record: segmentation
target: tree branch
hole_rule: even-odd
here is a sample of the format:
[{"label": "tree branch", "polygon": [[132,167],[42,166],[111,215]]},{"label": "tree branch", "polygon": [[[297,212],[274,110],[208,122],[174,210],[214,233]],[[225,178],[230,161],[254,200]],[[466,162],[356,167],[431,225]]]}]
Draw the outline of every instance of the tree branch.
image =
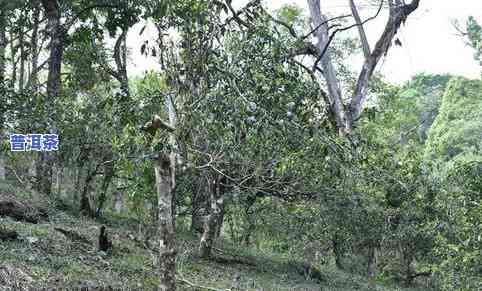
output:
[{"label": "tree branch", "polygon": [[354,2],[354,0],[349,0],[350,8],[351,8],[352,14],[357,24],[360,40],[361,41],[365,59],[368,59],[371,51],[363,25],[361,21],[360,14],[359,16],[358,10]]},{"label": "tree branch", "polygon": [[383,55],[386,55],[391,45],[393,39],[401,24],[405,23],[408,16],[418,8],[420,0],[414,0],[409,4],[398,6],[391,6],[389,19],[381,36],[377,42],[374,49],[365,61],[359,76],[354,94],[350,104],[350,112],[352,120],[357,120],[360,116],[362,108],[366,99],[366,95],[368,87],[368,83],[373,73],[376,66]]}]

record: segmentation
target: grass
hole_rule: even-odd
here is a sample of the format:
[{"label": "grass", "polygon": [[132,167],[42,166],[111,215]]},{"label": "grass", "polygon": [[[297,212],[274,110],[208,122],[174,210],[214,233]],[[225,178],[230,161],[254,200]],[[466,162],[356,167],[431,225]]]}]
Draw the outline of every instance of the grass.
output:
[{"label": "grass", "polygon": [[[138,232],[130,217],[106,217],[102,223],[108,226],[110,234],[114,241],[114,251],[109,254],[97,251],[97,237],[101,223],[66,212],[50,208],[50,221],[34,224],[13,221],[9,218],[0,217],[0,227],[16,230],[19,234],[19,240],[0,242],[0,287],[2,283],[1,268],[6,266],[24,276],[17,281],[34,288],[52,287],[63,288],[83,286],[110,286],[134,290],[154,290],[158,284],[155,263],[151,252],[141,247],[132,239]],[[336,291],[367,290],[393,291],[397,290],[414,291],[418,289],[403,289],[399,287],[383,285],[379,282],[370,282],[363,277],[339,271],[332,265],[323,266],[321,270],[324,279],[321,284],[306,279],[293,268],[293,264],[296,260],[239,246],[222,239],[218,241],[214,252],[218,257],[231,258],[236,261],[203,260],[196,257],[197,238],[189,232],[181,229],[177,235],[178,245],[177,268],[179,280],[178,290],[208,290],[190,286],[187,282],[194,285],[224,290],[232,287],[234,277],[239,277],[239,286],[241,290],[323,290]],[[17,189],[9,185],[0,185],[0,195],[16,193],[23,193],[16,198],[31,202],[34,196],[30,192]],[[54,230],[55,227],[73,230],[89,240],[89,245],[71,241],[62,234]],[[39,205],[50,205],[48,200],[36,199]],[[9,272],[10,276],[16,276],[13,272]]]}]

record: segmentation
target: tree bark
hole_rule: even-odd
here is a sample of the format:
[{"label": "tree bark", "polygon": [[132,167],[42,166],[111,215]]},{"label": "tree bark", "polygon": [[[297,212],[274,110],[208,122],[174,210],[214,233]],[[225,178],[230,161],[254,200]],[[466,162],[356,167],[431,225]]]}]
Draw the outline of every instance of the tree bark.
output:
[{"label": "tree bark", "polygon": [[[113,206],[114,212],[120,214],[123,210],[124,206],[123,201],[123,194],[121,190],[119,189],[117,189],[114,194],[114,201]],[[157,219],[156,220],[157,222]]]},{"label": "tree bark", "polygon": [[159,219],[158,224],[160,240],[159,241],[159,266],[160,276],[159,291],[171,291],[176,290],[176,280],[175,276],[176,270],[175,262],[176,258],[175,235],[175,231],[172,214],[172,208],[173,196],[171,174],[171,160],[169,155],[167,154],[160,153],[155,163],[155,173],[158,199]]},{"label": "tree bark", "polygon": [[31,42],[31,73],[29,77],[27,86],[31,88],[34,93],[38,93],[38,61],[39,57],[38,38],[38,34],[40,22],[40,2],[37,0],[33,0],[33,24]]},{"label": "tree bark", "polygon": [[[350,7],[355,20],[355,24],[344,29],[338,29],[330,35],[329,30],[329,24],[326,18],[321,11],[320,0],[307,0],[312,21],[315,28],[314,34],[318,40],[316,47],[317,54],[322,66],[321,72],[327,84],[329,105],[331,112],[334,116],[338,131],[342,136],[350,134],[356,121],[360,118],[363,108],[365,104],[370,80],[377,65],[384,54],[385,56],[391,45],[393,39],[401,24],[404,23],[409,15],[418,8],[420,0],[412,0],[410,4],[396,5],[393,0],[388,1],[390,8],[389,17],[384,30],[374,47],[373,51],[369,51],[369,45],[363,27],[364,22],[361,19],[353,0],[350,0]],[[361,70],[353,93],[346,104],[345,103],[340,88],[340,82],[335,71],[329,48],[330,43],[337,31],[342,31],[357,25],[365,57],[365,60]]]},{"label": "tree bark", "polygon": [[109,155],[108,158],[109,159],[104,166],[104,175],[101,190],[101,194],[99,198],[99,203],[97,208],[95,214],[96,217],[100,217],[106,200],[107,198],[107,192],[113,178],[114,174],[114,164],[113,155]]},{"label": "tree bark", "polygon": [[16,48],[15,43],[12,39],[16,37],[10,29],[9,34],[11,41],[9,42],[10,48],[10,57],[12,65],[12,72],[11,76],[10,85],[12,89],[15,89],[17,74],[17,46]]},{"label": "tree bark", "polygon": [[[64,28],[61,23],[61,14],[60,7],[57,0],[42,0],[45,14],[48,20],[47,31],[50,37],[50,42],[49,65],[47,81],[47,98],[46,106],[52,109],[46,123],[46,129],[52,133],[56,133],[57,130],[55,126],[55,114],[54,108],[55,99],[60,95],[61,85],[61,72],[64,43],[64,37],[65,33]],[[50,195],[52,190],[52,169],[54,161],[54,157],[52,153],[41,153],[45,156],[44,160],[43,171],[39,175],[41,190],[44,194]]]},{"label": "tree bark", "polygon": [[[20,26],[19,44],[20,56],[20,63],[18,84],[18,88],[19,92],[23,92],[24,88],[25,72],[25,57],[26,59],[25,52],[25,40],[24,27]],[[25,17],[24,16],[22,12],[21,18]]]},{"label": "tree bark", "polygon": [[[6,58],[6,49],[7,45],[6,32],[6,17],[5,12],[3,7],[0,7],[0,94],[3,90],[5,85]],[[0,140],[4,140],[3,131],[5,114],[6,108],[4,108],[5,104],[3,102],[0,105]],[[6,177],[5,161],[2,154],[0,157],[0,181],[4,181]]]},{"label": "tree bark", "polygon": [[[0,8],[0,86],[4,86],[6,67],[6,49],[7,45],[6,30],[7,23],[4,8]],[[1,120],[2,116],[0,116]]]},{"label": "tree bark", "polygon": [[376,274],[376,248],[372,245],[371,244],[368,248],[367,259],[368,257],[367,268],[367,274],[368,278],[374,278]]},{"label": "tree bark", "polygon": [[80,212],[84,215],[91,216],[93,216],[93,213],[89,198],[90,188],[91,190],[91,184],[94,178],[97,173],[97,168],[91,171],[88,171],[85,181],[84,187],[80,198],[80,209],[79,207]]},{"label": "tree bark", "polygon": [[169,116],[169,125],[156,116],[153,117],[152,121],[144,125],[142,129],[154,136],[156,131],[162,129],[167,130],[169,135],[169,140],[170,152],[160,152],[155,159],[154,166],[158,199],[158,221],[159,243],[159,259],[158,259],[160,279],[159,286],[159,291],[172,291],[176,290],[176,267],[175,263],[176,259],[175,222],[175,189],[176,185],[175,181],[176,145],[175,129],[176,123],[176,114],[171,100],[168,96],[165,102]]},{"label": "tree bark", "polygon": [[197,179],[195,182],[195,187],[197,188],[193,192],[192,202],[191,225],[191,231],[201,233],[203,232],[204,225],[204,221],[207,217],[209,212],[209,189],[206,183],[205,179]]},{"label": "tree bark", "polygon": [[222,209],[224,208],[223,186],[220,177],[217,177],[216,179],[208,181],[208,183],[210,190],[210,213],[205,221],[203,233],[200,240],[199,251],[200,257],[207,258],[211,256],[212,249],[216,236],[220,221]]},{"label": "tree bark", "polygon": [[413,251],[409,246],[405,246],[401,245],[400,247],[400,251],[402,263],[403,269],[404,267],[405,276],[404,285],[407,287],[411,286],[414,278],[414,271],[412,265],[413,260],[414,258]]},{"label": "tree bark", "polygon": [[61,22],[61,12],[57,0],[42,0],[43,7],[48,20],[47,29],[49,36],[50,36],[49,69],[47,81],[47,94],[50,100],[49,104],[52,104],[55,98],[60,95],[61,83],[61,72],[64,43],[64,36],[65,32]]},{"label": "tree bark", "polygon": [[[325,53],[321,60],[322,70],[322,74],[327,84],[329,105],[339,132],[342,136],[351,132],[351,122],[348,118],[343,101],[339,81],[336,75],[336,72],[332,62],[329,48]],[[319,53],[325,51],[325,47],[329,45],[328,23],[326,17],[321,13],[320,0],[308,0],[309,8],[314,27],[319,27],[314,34],[318,40],[316,44]]]},{"label": "tree bark", "polygon": [[368,41],[362,22],[362,21],[358,12],[358,10],[354,2],[354,0],[349,0],[350,7],[357,26],[362,47],[364,53],[365,59],[369,58],[371,50]]},{"label": "tree bark", "polygon": [[342,270],[346,269],[345,268],[343,264],[343,251],[341,246],[341,242],[339,240],[338,235],[335,234],[334,238],[332,240],[333,247],[333,251],[335,256],[335,263],[338,269]]}]

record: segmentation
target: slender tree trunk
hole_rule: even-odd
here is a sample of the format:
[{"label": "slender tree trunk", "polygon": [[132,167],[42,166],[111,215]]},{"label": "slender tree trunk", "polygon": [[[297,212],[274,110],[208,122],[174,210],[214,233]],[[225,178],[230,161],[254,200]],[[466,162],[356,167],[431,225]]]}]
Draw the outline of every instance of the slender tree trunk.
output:
[{"label": "slender tree trunk", "polygon": [[39,56],[38,41],[38,34],[40,22],[40,3],[38,0],[34,0],[33,3],[34,7],[33,8],[33,22],[31,42],[31,57],[32,55],[31,64],[31,73],[28,81],[28,85],[35,94],[38,92],[38,60]]},{"label": "slender tree trunk", "polygon": [[[340,135],[345,135],[350,133],[352,129],[351,126],[351,121],[346,111],[340,85],[335,68],[332,62],[330,49],[326,50],[324,55],[321,59],[322,71],[322,75],[326,82],[329,94],[328,93],[329,104],[331,112],[335,118],[335,122]],[[314,34],[318,39],[316,46],[320,54],[324,51],[329,44],[329,37],[327,19],[321,12],[320,4],[320,0],[308,0],[308,3],[312,21],[314,27],[319,27]]]},{"label": "slender tree trunk", "polygon": [[154,164],[158,198],[158,215],[159,241],[159,272],[160,276],[159,291],[172,291],[176,290],[176,254],[175,221],[175,191],[176,183],[175,179],[176,151],[177,147],[174,132],[176,125],[177,118],[173,103],[169,95],[165,101],[169,117],[169,126],[172,130],[169,134],[169,144],[171,149],[171,153],[159,153],[157,159]]},{"label": "slender tree trunk", "polygon": [[96,169],[95,169],[91,171],[88,171],[85,181],[84,187],[80,198],[80,209],[79,207],[80,212],[84,215],[91,216],[93,215],[93,213],[89,198],[89,194],[91,189],[91,184],[96,174]]},{"label": "slender tree trunk", "polygon": [[[119,214],[120,213],[122,212],[124,206],[123,205],[123,195],[122,191],[118,188],[114,193],[114,199],[113,208],[115,212]],[[154,207],[153,207],[154,209],[156,208]],[[154,220],[157,221],[157,220],[158,219]]]},{"label": "slender tree trunk", "polygon": [[[57,131],[55,124],[56,114],[54,110],[55,99],[60,95],[61,85],[61,72],[64,43],[64,36],[65,32],[61,22],[61,14],[60,7],[57,0],[42,0],[42,2],[46,16],[48,20],[47,29],[50,39],[49,70],[47,80],[47,100],[46,105],[52,109],[46,122],[47,124],[47,130],[51,133],[56,133]],[[52,153],[43,153],[45,156],[42,174],[40,172],[41,190],[44,194],[50,195],[52,190],[52,169],[54,161],[54,157]]]},{"label": "slender tree trunk", "polygon": [[375,246],[369,244],[367,256],[368,260],[367,265],[367,276],[370,278],[374,278],[376,274],[376,250]]},{"label": "slender tree trunk", "polygon": [[220,209],[220,212],[217,220],[216,231],[215,237],[218,238],[221,236],[221,233],[224,222],[225,210],[225,204],[223,203],[219,205]]},{"label": "slender tree trunk", "polygon": [[413,258],[413,251],[408,247],[400,246],[400,251],[402,262],[402,266],[404,267],[405,277],[405,281],[404,283],[406,287],[408,287],[412,285],[413,280],[414,276],[413,277],[414,272],[412,266]]},{"label": "slender tree trunk", "polygon": [[17,46],[16,48],[15,43],[13,40],[15,37],[15,36],[12,31],[9,31],[9,34],[10,38],[12,41],[9,42],[10,46],[10,57],[12,64],[12,71],[10,83],[11,88],[15,89],[17,74]]},{"label": "slender tree trunk", "polygon": [[100,217],[106,200],[107,198],[107,192],[113,178],[114,174],[114,162],[112,153],[106,158],[109,159],[105,165],[104,166],[104,176],[101,189],[101,194],[99,198],[99,203],[97,208],[95,214],[96,217]]},{"label": "slender tree trunk", "polygon": [[[40,2],[37,0],[33,0],[33,23],[31,41],[30,45],[31,63],[31,72],[28,78],[28,82],[26,87],[32,91],[35,105],[37,103],[38,93],[38,74],[37,70],[39,53],[38,50],[38,33],[40,21],[40,12],[41,14]],[[42,164],[41,157],[41,153],[37,153],[34,157],[32,161],[30,173],[31,180],[40,178],[37,169],[37,164]],[[40,188],[36,180],[31,187],[40,191]]]},{"label": "slender tree trunk", "polygon": [[25,52],[25,42],[24,27],[20,26],[19,44],[20,56],[20,67],[18,83],[18,88],[19,92],[23,92],[24,87],[25,73],[25,57],[26,59]]},{"label": "slender tree trunk", "polygon": [[332,240],[333,247],[333,251],[335,256],[335,263],[338,269],[343,270],[345,269],[343,263],[343,252],[340,240],[338,236],[338,235],[335,234],[335,236]]},{"label": "slender tree trunk", "polygon": [[191,231],[196,232],[203,233],[204,221],[208,215],[209,201],[209,192],[206,183],[205,179],[197,179],[195,182],[195,191],[193,191],[192,203],[191,224]]},{"label": "slender tree trunk", "polygon": [[7,45],[6,32],[6,24],[7,26],[5,12],[3,8],[0,8],[0,86],[4,86],[6,67],[6,49]]},{"label": "slender tree trunk", "polygon": [[75,176],[75,181],[73,194],[72,199],[73,202],[74,200],[74,206],[79,200],[80,202],[79,194],[79,190],[81,186],[82,175],[83,171],[83,163],[81,163],[76,167]]},{"label": "slender tree trunk", "polygon": [[157,160],[155,162],[155,171],[158,199],[158,203],[159,217],[158,224],[160,240],[159,241],[159,264],[160,278],[159,291],[171,291],[176,290],[176,280],[175,276],[176,270],[175,262],[176,258],[175,235],[175,230],[173,222],[172,209],[173,196],[171,174],[171,160],[169,155],[167,154],[160,153]]},{"label": "slender tree trunk", "polygon": [[37,174],[38,155],[35,155],[31,162],[30,164],[29,162],[29,168],[27,172],[28,180],[28,187],[31,189],[36,189],[37,185],[36,180]]},{"label": "slender tree trunk", "polygon": [[216,237],[217,229],[219,225],[222,210],[224,207],[223,187],[221,184],[221,179],[218,178],[213,181],[209,181],[208,183],[210,190],[210,213],[205,221],[203,234],[202,234],[199,247],[199,253],[201,257],[206,258],[210,257],[213,245]]},{"label": "slender tree trunk", "polygon": [[251,207],[253,206],[256,201],[256,198],[248,197],[247,201],[246,202],[245,213],[248,224],[248,226],[244,235],[243,241],[244,241],[245,246],[249,246],[251,242],[251,237],[256,225],[252,215],[250,211]]},{"label": "slender tree trunk", "polygon": [[61,197],[61,188],[63,177],[63,169],[59,164],[59,166],[56,170],[56,185],[57,193],[58,197]]},{"label": "slender tree trunk", "polygon": [[[172,201],[171,202],[171,206],[172,222],[175,229],[176,217],[176,202],[175,191],[177,183],[176,182],[176,165],[177,159],[178,147],[175,135],[172,132],[169,136],[169,144],[171,149],[172,149],[169,156],[170,160],[171,187],[172,194],[171,197]],[[169,95],[166,97],[165,104],[168,110],[169,122],[174,129],[177,125],[177,114],[175,110],[173,101]]]},{"label": "slender tree trunk", "polygon": [[[38,60],[39,56],[38,41],[38,35],[40,20],[41,9],[39,0],[33,0],[33,23],[31,41],[30,47],[31,55],[31,72],[28,79],[27,87],[32,91],[35,105],[38,101]],[[32,178],[37,180],[31,185],[33,189],[42,190],[37,179],[41,178],[39,173],[42,171],[37,171],[37,165],[42,166],[42,158],[41,153],[37,153],[32,161],[31,169],[30,173]],[[74,189],[78,189],[77,187]]]},{"label": "slender tree trunk", "polygon": [[[6,37],[6,18],[4,9],[0,6],[0,94],[3,94],[3,90],[5,85],[6,51],[7,42]],[[0,140],[5,140],[3,134],[4,120],[6,111],[5,104],[0,104]],[[6,172],[5,165],[5,160],[1,154],[0,157],[0,181],[4,181],[6,177],[5,172]]]}]

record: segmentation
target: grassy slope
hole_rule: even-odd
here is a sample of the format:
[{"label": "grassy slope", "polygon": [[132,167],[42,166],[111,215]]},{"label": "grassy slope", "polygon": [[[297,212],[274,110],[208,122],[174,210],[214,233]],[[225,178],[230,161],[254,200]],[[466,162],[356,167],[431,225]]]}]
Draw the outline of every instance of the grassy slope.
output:
[{"label": "grassy slope", "polygon": [[[46,287],[111,286],[129,288],[133,290],[153,290],[157,284],[152,254],[133,240],[135,234],[134,225],[127,220],[109,218],[104,222],[108,227],[111,236],[114,240],[114,251],[110,254],[105,254],[96,250],[96,245],[100,224],[92,220],[75,216],[49,207],[50,221],[37,224],[32,224],[14,221],[9,218],[0,217],[0,227],[15,230],[19,233],[20,237],[17,241],[0,242],[0,290],[13,290],[12,286],[18,286],[39,288]],[[235,276],[240,275],[241,290],[391,290],[403,290],[399,288],[383,286],[367,281],[363,278],[338,271],[330,265],[321,270],[325,279],[321,285],[305,279],[297,273],[289,262],[272,254],[262,254],[235,246],[225,241],[219,241],[215,251],[217,257],[223,257],[225,261],[207,261],[199,259],[195,256],[196,238],[186,232],[178,234],[178,274],[180,279],[179,290],[210,290],[190,286],[186,281],[198,286],[204,286],[221,290],[229,289]],[[0,188],[0,199],[16,192],[17,200],[46,206],[49,201],[38,199],[38,195],[3,184]],[[55,227],[73,230],[87,238],[91,244],[76,243],[53,229]]]}]

